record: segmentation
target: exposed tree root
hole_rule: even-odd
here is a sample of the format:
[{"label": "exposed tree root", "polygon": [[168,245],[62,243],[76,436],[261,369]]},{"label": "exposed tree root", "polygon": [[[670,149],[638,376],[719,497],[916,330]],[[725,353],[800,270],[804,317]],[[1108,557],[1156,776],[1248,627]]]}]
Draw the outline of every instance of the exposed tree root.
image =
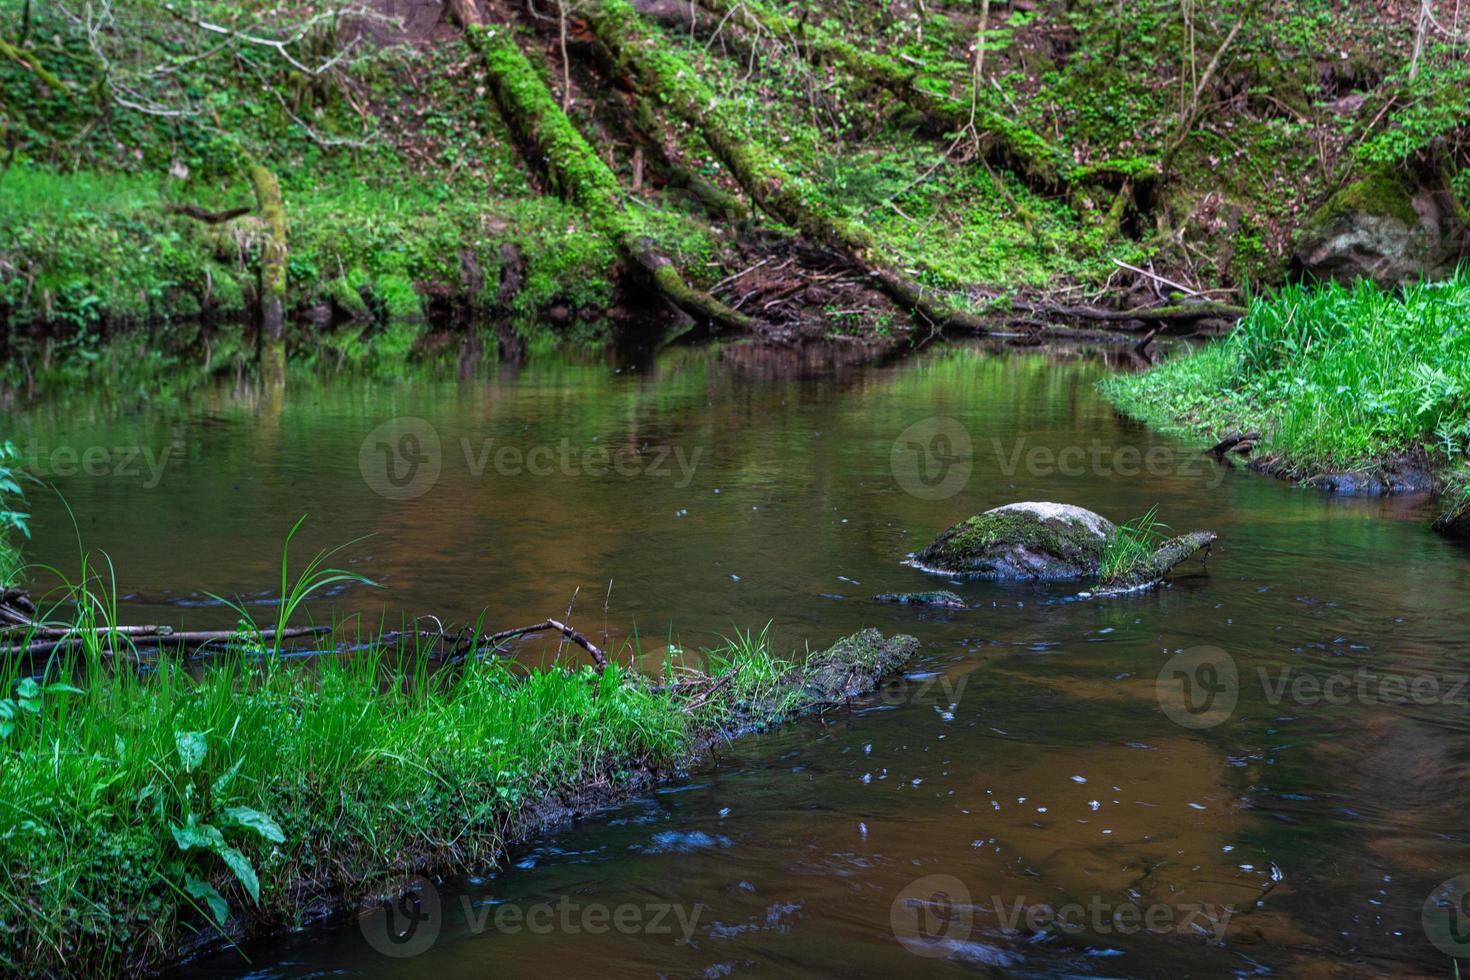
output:
[{"label": "exposed tree root", "polygon": [[496,102],[516,137],[535,150],[533,158],[542,161],[550,182],[585,213],[595,229],[613,243],[625,263],[643,273],[653,288],[683,313],[727,327],[754,333],[757,322],[686,283],[669,259],[660,253],[645,235],[641,224],[622,205],[623,194],[616,178],[565,115],[543,81],[521,51],[508,27],[469,25],[467,32],[469,43],[484,57]]}]

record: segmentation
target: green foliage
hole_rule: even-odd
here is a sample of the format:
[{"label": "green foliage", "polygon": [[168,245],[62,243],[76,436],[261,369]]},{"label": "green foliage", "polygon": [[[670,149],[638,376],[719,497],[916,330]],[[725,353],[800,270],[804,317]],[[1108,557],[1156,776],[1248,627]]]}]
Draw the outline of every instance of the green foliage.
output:
[{"label": "green foliage", "polygon": [[1470,118],[1470,62],[1458,51],[1445,58],[1436,58],[1432,50],[1421,66],[1420,74],[1414,80],[1402,79],[1399,86],[1399,94],[1386,117],[1384,126],[1363,143],[1359,152],[1364,160],[1380,164],[1397,165],[1438,144],[1448,142],[1454,146],[1464,145],[1467,135],[1467,122]]},{"label": "green foliage", "polygon": [[1427,448],[1443,465],[1457,462],[1470,452],[1470,275],[1462,272],[1449,281],[1406,287],[1401,294],[1386,292],[1366,281],[1354,285],[1290,286],[1253,302],[1249,313],[1230,336],[1195,355],[1174,359],[1151,372],[1109,380],[1103,390],[1126,410],[1148,421],[1213,435],[1254,429],[1264,433],[1262,450],[1301,470],[1371,467],[1394,455]]},{"label": "green foliage", "polygon": [[1104,586],[1122,582],[1143,565],[1166,536],[1167,525],[1157,520],[1158,508],[1156,504],[1144,514],[1118,526],[1114,533],[1104,544],[1098,568],[1098,583]]},{"label": "green foliage", "polygon": [[[529,667],[493,656],[437,671],[413,638],[348,656],[319,658],[307,669],[261,644],[253,623],[244,616],[239,636],[200,665],[164,652],[144,672],[119,668],[115,651],[131,651],[128,636],[104,631],[116,621],[116,588],[109,563],[83,555],[81,573],[42,619],[73,626],[86,642],[53,655],[34,677],[20,657],[0,665],[0,764],[0,808],[6,813],[0,859],[11,872],[0,883],[0,960],[10,972],[100,974],[133,973],[170,958],[190,932],[224,925],[233,910],[246,910],[270,927],[290,927],[318,899],[361,896],[404,865],[447,870],[494,863],[524,805],[595,786],[618,787],[639,769],[681,765],[703,739],[734,724],[770,724],[801,704],[791,662],[773,656],[767,631],[745,633],[704,657],[702,673],[669,667],[670,685],[650,686],[647,679],[614,662],[602,673],[555,664]],[[293,581],[283,548],[281,626],[307,596],[341,577],[316,558]],[[636,648],[615,659],[639,661]]]},{"label": "green foliage", "polygon": [[0,446],[0,588],[17,585],[21,566],[21,555],[15,540],[16,534],[29,539],[29,513],[15,509],[24,503],[24,495],[20,482],[23,475],[19,465],[20,454],[12,441],[6,439]]}]

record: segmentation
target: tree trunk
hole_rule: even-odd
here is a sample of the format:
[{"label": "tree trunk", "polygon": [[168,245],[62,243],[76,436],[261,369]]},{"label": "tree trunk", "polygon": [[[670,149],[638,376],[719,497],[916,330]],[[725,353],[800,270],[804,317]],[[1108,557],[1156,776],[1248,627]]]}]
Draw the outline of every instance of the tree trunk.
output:
[{"label": "tree trunk", "polygon": [[287,268],[287,225],[284,206],[278,182],[274,175],[261,164],[253,163],[250,167],[251,178],[266,236],[259,267],[260,338],[263,346],[281,344],[284,334],[284,315]]},{"label": "tree trunk", "polygon": [[553,185],[584,212],[596,230],[613,242],[624,262],[640,270],[657,292],[684,313],[725,326],[753,333],[756,322],[685,282],[669,259],[660,253],[644,233],[642,224],[622,206],[623,192],[615,177],[562,111],[547,87],[515,42],[510,27],[494,26],[468,29],[469,43],[482,54],[488,69],[493,92],[502,113],[517,138],[536,151],[527,158],[541,160]]}]

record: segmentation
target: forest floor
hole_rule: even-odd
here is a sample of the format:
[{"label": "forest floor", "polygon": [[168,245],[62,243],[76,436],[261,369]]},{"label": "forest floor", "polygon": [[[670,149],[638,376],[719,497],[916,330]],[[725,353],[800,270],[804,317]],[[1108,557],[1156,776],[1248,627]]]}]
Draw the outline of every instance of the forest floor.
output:
[{"label": "forest floor", "polygon": [[[1160,3],[1132,7],[1124,19],[1108,3],[987,5],[983,31],[975,5],[901,0],[879,6],[832,0],[786,13],[778,4],[750,5],[764,20],[749,22],[726,4],[639,0],[636,18],[778,171],[799,189],[801,211],[857,230],[869,256],[969,328],[1038,333],[1056,324],[1215,333],[1231,320],[1194,315],[1173,323],[1077,320],[1069,312],[1226,301],[1281,281],[1292,271],[1294,235],[1323,200],[1419,136],[1431,97],[1405,101],[1399,84],[1414,32],[1411,5],[1292,0],[1234,13]],[[163,326],[160,348],[249,350],[227,327],[254,309],[261,226],[252,216],[213,226],[179,212],[251,207],[237,147],[268,163],[281,179],[290,227],[287,301],[297,357],[400,360],[424,345],[425,325],[492,323],[501,348],[542,343],[594,347],[615,339],[660,343],[692,326],[629,275],[623,256],[504,120],[486,62],[438,2],[374,0],[363,16],[331,37],[354,54],[331,72],[305,78],[266,49],[228,44],[179,88],[149,89],[159,115],[83,109],[7,61],[0,72],[11,115],[9,166],[0,182],[0,312],[13,382],[95,354],[101,338],[138,325]],[[861,257],[791,223],[743,184],[702,129],[607,59],[591,5],[569,5],[566,24],[534,6],[498,1],[478,4],[479,17],[513,36],[622,191],[619,207],[689,283],[750,320],[750,333],[782,341],[817,338],[885,346],[925,342],[952,327],[896,298]],[[32,26],[37,58],[80,91],[95,56],[60,17]],[[130,51],[135,89],[150,79],[148,58],[189,41],[162,31]],[[869,52],[907,73],[902,87],[862,77],[850,50]],[[932,110],[935,101],[991,123],[984,131]]]}]

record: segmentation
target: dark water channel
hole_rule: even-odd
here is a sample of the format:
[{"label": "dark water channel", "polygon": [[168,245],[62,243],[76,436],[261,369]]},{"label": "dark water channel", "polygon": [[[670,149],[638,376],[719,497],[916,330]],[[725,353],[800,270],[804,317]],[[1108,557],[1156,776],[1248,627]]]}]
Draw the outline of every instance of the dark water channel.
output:
[{"label": "dark water channel", "polygon": [[[720,634],[770,623],[782,650],[822,644],[865,625],[915,634],[924,645],[909,674],[863,704],[722,749],[716,766],[540,841],[502,872],[441,883],[431,945],[413,957],[385,958],[355,921],[264,941],[189,968],[213,976],[550,976],[903,975],[919,971],[1044,976],[1453,976],[1443,929],[1432,944],[1421,919],[1438,883],[1469,871],[1470,554],[1431,534],[1423,503],[1338,500],[1208,464],[1188,447],[1120,418],[1093,390],[1110,366],[1076,350],[995,351],[976,346],[929,353],[896,365],[844,369],[741,348],[671,351],[638,368],[546,361],[460,379],[293,381],[283,396],[230,385],[162,402],[61,401],[7,421],[8,430],[65,494],[87,545],[112,555],[134,620],[230,627],[232,617],[195,590],[244,595],[268,606],[282,537],[296,516],[309,513],[302,550],[370,535],[346,552],[383,590],[349,589],[313,607],[317,615],[425,613],[509,625],[560,615],[580,588],[572,621],[617,643],[638,631],[644,651],[711,645]],[[1078,599],[1076,586],[955,585],[972,608],[941,612],[871,603],[872,594],[945,586],[900,562],[953,520],[1016,500],[1067,500],[1121,521],[1157,504],[1168,524],[1221,535],[1206,573],[1193,565],[1165,591],[1105,600]],[[58,499],[35,493],[36,560],[75,565],[76,542]]]}]

